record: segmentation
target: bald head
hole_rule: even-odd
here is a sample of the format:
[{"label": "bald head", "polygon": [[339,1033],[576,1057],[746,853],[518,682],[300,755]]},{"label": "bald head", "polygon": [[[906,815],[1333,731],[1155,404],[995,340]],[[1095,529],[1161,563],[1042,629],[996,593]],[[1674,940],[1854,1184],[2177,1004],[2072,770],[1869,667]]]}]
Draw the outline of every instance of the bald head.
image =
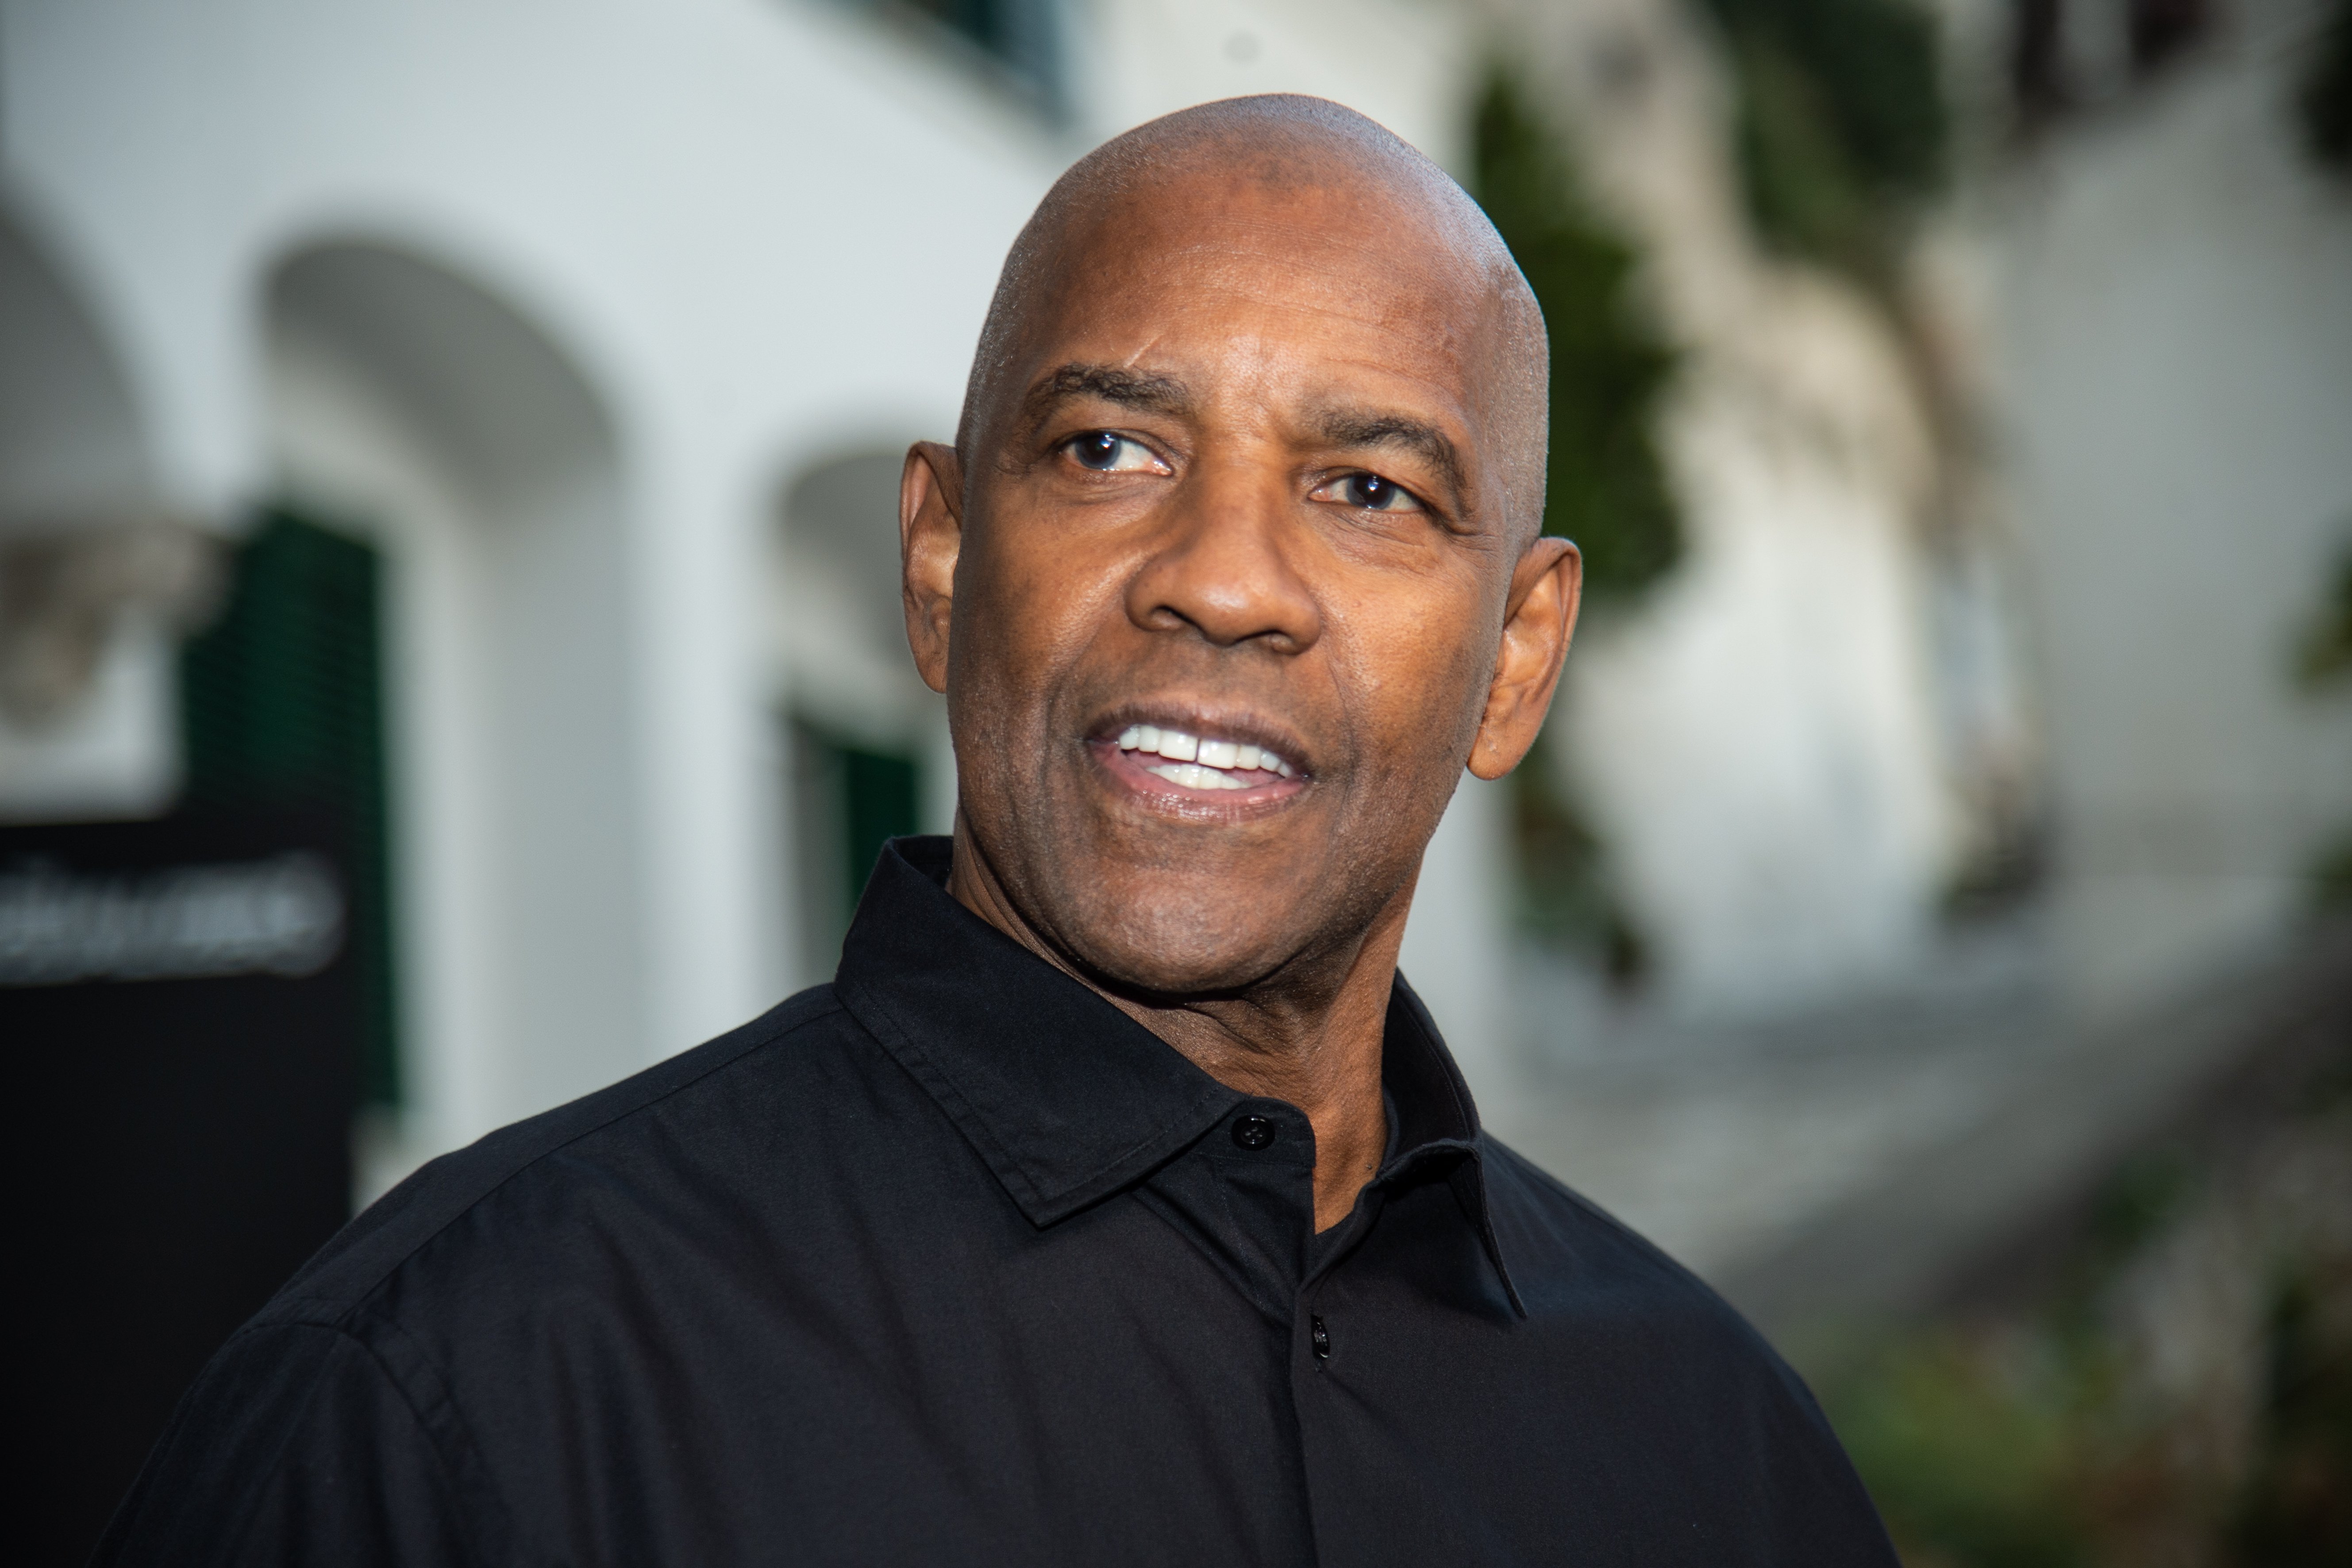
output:
[{"label": "bald head", "polygon": [[1139,216],[1161,234],[1205,233],[1247,206],[1253,222],[1280,221],[1286,206],[1305,211],[1313,197],[1341,192],[1379,216],[1382,248],[1409,247],[1474,342],[1489,450],[1485,455],[1512,535],[1523,543],[1538,531],[1543,508],[1549,352],[1539,307],[1500,237],[1477,204],[1430,160],[1369,118],[1323,99],[1285,94],[1234,99],[1183,109],[1112,139],[1071,166],[1048,192],[1008,253],[976,350],[955,445],[967,470],[1000,438],[1023,392],[1030,349],[1055,312],[1102,278],[1105,251],[1130,247]]},{"label": "bald head", "polygon": [[[947,698],[960,788],[955,894],[1000,928],[1185,1032],[1191,997],[1234,1000],[1236,1028],[1286,1009],[1303,1018],[1350,984],[1373,1048],[1419,859],[1465,769],[1497,778],[1532,745],[1567,648],[1580,579],[1572,545],[1539,537],[1546,365],[1542,321],[1524,280],[1482,213],[1442,172],[1361,116],[1311,98],[1256,98],[1191,109],[1118,139],[1071,169],[1043,203],[1009,258],[974,367],[957,451],[919,443],[901,481],[903,597],[919,669]],[[1376,1048],[1365,1089],[1364,1147],[1377,1156],[1381,1131]]]}]

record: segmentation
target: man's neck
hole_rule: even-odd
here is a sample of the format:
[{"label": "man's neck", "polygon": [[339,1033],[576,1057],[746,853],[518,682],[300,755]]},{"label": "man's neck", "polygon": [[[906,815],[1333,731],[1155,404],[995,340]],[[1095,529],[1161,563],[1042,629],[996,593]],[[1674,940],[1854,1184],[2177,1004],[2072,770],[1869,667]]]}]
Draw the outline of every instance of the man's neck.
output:
[{"label": "man's neck", "polygon": [[1405,889],[1348,951],[1267,984],[1205,998],[1140,996],[1101,983],[1043,937],[1010,899],[959,821],[948,891],[973,913],[1116,1005],[1213,1078],[1239,1092],[1286,1101],[1306,1113],[1316,1136],[1315,1226],[1319,1233],[1344,1219],[1383,1158],[1388,1134],[1381,1071],[1386,1016],[1411,889]]}]

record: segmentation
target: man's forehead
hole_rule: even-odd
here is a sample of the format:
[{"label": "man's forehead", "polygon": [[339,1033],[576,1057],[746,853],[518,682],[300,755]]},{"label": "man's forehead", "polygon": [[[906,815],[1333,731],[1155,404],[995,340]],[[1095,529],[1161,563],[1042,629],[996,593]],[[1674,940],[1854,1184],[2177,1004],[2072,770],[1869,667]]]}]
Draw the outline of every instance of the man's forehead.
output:
[{"label": "man's forehead", "polygon": [[1053,275],[1029,315],[1023,358],[1024,400],[1086,390],[1086,384],[1060,376],[1066,364],[1124,364],[1158,378],[1200,381],[1218,368],[1298,380],[1386,374],[1456,389],[1479,359],[1475,347],[1495,309],[1491,283],[1443,243],[1401,220],[1408,215],[1348,192],[1293,188],[1244,203],[1122,201],[1097,213],[1056,250]]},{"label": "man's forehead", "polygon": [[1485,314],[1496,292],[1490,268],[1461,244],[1433,204],[1379,184],[1295,181],[1275,185],[1247,177],[1246,170],[1210,169],[1113,193],[1072,216],[1050,251],[1049,267],[1064,297],[1100,298],[1114,289],[1160,285],[1195,289],[1228,283],[1282,295],[1313,290],[1356,298],[1369,306],[1409,297],[1423,312],[1433,307],[1467,320]]}]

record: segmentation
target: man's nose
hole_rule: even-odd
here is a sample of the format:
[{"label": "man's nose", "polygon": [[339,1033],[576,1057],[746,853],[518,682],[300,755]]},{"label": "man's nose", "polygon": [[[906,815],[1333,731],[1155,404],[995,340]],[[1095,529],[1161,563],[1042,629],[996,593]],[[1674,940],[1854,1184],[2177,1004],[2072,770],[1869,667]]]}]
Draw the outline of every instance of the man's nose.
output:
[{"label": "man's nose", "polygon": [[1317,598],[1300,569],[1313,548],[1284,479],[1244,472],[1197,476],[1180,495],[1150,558],[1129,586],[1128,611],[1134,624],[1149,631],[1175,631],[1190,627],[1216,647],[1234,647],[1257,637],[1276,652],[1301,653],[1319,639],[1321,626]]}]

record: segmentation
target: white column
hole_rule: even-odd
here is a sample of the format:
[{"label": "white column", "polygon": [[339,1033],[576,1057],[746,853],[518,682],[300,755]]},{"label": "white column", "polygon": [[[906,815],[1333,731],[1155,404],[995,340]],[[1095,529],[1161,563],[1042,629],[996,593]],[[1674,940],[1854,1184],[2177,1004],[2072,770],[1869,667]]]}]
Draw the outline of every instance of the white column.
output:
[{"label": "white column", "polygon": [[648,1060],[684,1049],[752,1017],[771,1003],[777,965],[762,946],[776,936],[771,882],[782,865],[773,795],[762,771],[774,763],[765,737],[767,693],[755,624],[757,497],[736,484],[745,467],[729,453],[672,449],[659,472],[640,472],[635,497],[639,735]]},{"label": "white column", "polygon": [[1401,970],[1430,1009],[1475,1097],[1487,1107],[1509,1091],[1517,1053],[1516,1025],[1507,994],[1510,932],[1507,784],[1484,782],[1465,773],[1425,854],[1400,961]]}]

